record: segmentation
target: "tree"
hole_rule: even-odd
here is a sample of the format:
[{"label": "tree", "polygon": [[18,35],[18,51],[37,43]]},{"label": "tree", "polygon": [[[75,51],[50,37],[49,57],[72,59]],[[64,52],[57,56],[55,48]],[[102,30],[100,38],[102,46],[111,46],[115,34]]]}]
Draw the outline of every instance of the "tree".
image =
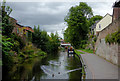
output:
[{"label": "tree", "polygon": [[47,45],[46,48],[47,46],[48,53],[53,53],[58,51],[58,47],[60,46],[60,43],[57,31],[54,35],[54,33],[51,33],[49,40],[46,45]]},{"label": "tree", "polygon": [[32,42],[35,46],[36,44],[36,47],[40,48],[41,46],[40,47],[41,43],[41,31],[39,27],[39,25],[37,29],[35,25],[34,27],[34,33],[32,35]]},{"label": "tree", "polygon": [[46,53],[51,53],[57,51],[58,51],[59,42],[58,38],[59,39],[57,31],[55,35],[52,33],[51,32],[51,36],[48,35],[46,31],[41,31],[39,27],[39,25],[38,25],[37,29],[35,25],[34,28],[34,32],[32,37],[32,41],[34,45],[35,45],[43,51],[48,52]]},{"label": "tree", "polygon": [[97,15],[93,16],[91,19],[90,17],[89,23],[90,21],[90,26],[92,26],[97,20],[101,20],[103,17],[99,15]]},{"label": "tree", "polygon": [[6,2],[4,1],[2,4],[1,8],[2,10],[1,9],[2,13],[2,35],[10,36],[14,27],[11,21],[9,19],[11,18],[9,16],[12,11],[12,9],[8,6],[5,5]]},{"label": "tree", "polygon": [[47,51],[46,47],[47,49],[46,45],[47,47],[47,42],[49,42],[49,37],[46,31],[41,31],[41,47],[40,47],[42,50],[47,52]]},{"label": "tree", "polygon": [[89,23],[88,18],[89,20],[92,16],[93,15],[91,7],[90,7],[85,3],[81,2],[78,6],[72,7],[70,8],[69,12],[65,18],[65,22],[67,22],[68,27],[65,31],[64,37],[65,39],[66,40],[72,44],[75,48],[78,48],[81,43],[83,40],[87,40],[87,34],[89,30]]}]

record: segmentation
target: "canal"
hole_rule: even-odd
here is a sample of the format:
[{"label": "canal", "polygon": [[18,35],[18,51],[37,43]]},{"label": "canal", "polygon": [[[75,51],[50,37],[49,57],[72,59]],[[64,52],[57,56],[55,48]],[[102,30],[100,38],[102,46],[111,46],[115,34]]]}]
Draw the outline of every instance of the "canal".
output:
[{"label": "canal", "polygon": [[15,79],[18,81],[38,81],[56,79],[54,80],[59,79],[63,79],[69,81],[69,80],[72,81],[72,80],[75,81],[76,78],[77,80],[81,81],[82,72],[80,60],[79,61],[78,57],[67,56],[67,52],[63,51],[60,51],[56,54],[49,54],[48,56],[41,60],[41,58],[39,57],[32,59],[27,60],[23,63],[15,66],[12,67],[14,68],[10,71],[9,75],[5,76],[3,76],[7,79],[5,80],[12,81]]}]

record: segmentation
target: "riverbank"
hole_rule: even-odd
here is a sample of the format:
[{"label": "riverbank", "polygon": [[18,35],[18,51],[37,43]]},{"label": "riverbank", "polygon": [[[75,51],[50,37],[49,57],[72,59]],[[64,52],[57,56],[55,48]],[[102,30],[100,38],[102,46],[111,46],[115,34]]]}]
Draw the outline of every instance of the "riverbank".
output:
[{"label": "riverbank", "polygon": [[27,43],[25,47],[17,53],[13,51],[11,52],[13,53],[12,58],[11,58],[13,62],[11,67],[7,67],[10,69],[8,71],[3,68],[3,80],[7,81],[11,81],[19,79],[22,80],[26,79],[29,80],[29,77],[26,77],[30,74],[32,74],[31,71],[32,71],[34,66],[36,65],[34,64],[38,65],[35,63],[38,63],[39,64],[43,59],[47,57],[47,53],[46,53],[40,49],[36,48],[32,43]]},{"label": "riverbank", "polygon": [[46,58],[47,54],[48,53],[46,53],[40,49],[36,48],[32,43],[27,43],[29,44],[25,44],[27,45],[21,50],[20,51],[18,54],[16,52],[12,51],[13,55],[14,54],[12,58],[13,58],[14,65],[15,64],[20,64],[24,62],[26,60],[31,58],[40,57],[44,57],[45,56]]},{"label": "riverbank", "polygon": [[[39,49],[32,45],[34,44],[31,43],[27,43],[25,47],[23,49],[19,50],[19,52],[18,53],[14,51],[11,50],[9,53],[11,54],[7,57],[10,59],[6,60],[4,59],[3,63],[4,61],[4,63],[2,71],[3,72],[2,76],[3,74],[3,80],[8,81],[9,81],[9,80],[11,77],[6,80],[6,75],[9,76],[7,75],[12,75],[11,72],[15,73],[20,71],[22,69],[21,67],[25,67],[22,65],[26,65],[24,66],[29,68],[27,69],[26,70],[30,69],[31,66],[32,68],[32,64],[33,60],[31,59],[39,58],[41,60],[45,58],[46,56],[47,58],[47,53],[46,53],[40,49]],[[17,76],[15,77],[12,77],[16,79],[16,77],[19,78]],[[20,67],[21,69],[17,68]]]},{"label": "riverbank", "polygon": [[[42,60],[46,58],[46,56],[40,56],[42,57],[37,57],[26,59],[23,63],[19,64],[18,63],[13,65],[13,66],[9,72],[3,76],[3,80],[7,81],[20,80],[18,81],[24,80],[28,80],[28,81],[32,79],[32,78],[30,77],[35,75],[33,74],[39,72],[35,70],[38,70],[40,68],[38,68],[42,61]],[[36,67],[37,65],[37,69]],[[35,72],[33,72],[34,70]]]},{"label": "riverbank", "polygon": [[81,72],[82,72],[81,68],[81,64],[77,61],[79,61],[79,59],[74,58],[70,56],[68,59],[67,52],[59,51],[59,52],[54,54],[52,53],[53,54],[48,54],[48,56],[46,57],[38,57],[26,59],[22,64],[15,64],[9,73],[4,76],[5,81],[11,81],[20,79],[18,80],[20,81],[24,80],[31,81],[40,81],[42,79],[51,79],[51,80],[55,79],[54,81],[57,79],[71,79],[71,81],[74,81],[74,79],[78,79],[81,80],[81,76],[82,76]]},{"label": "riverbank", "polygon": [[80,78],[84,81],[86,78],[86,67],[84,61],[84,60],[81,56],[81,54],[85,54],[85,53],[78,50],[75,50],[76,55],[74,56],[78,58],[78,56],[82,67],[82,73],[81,71],[82,75],[82,78]]}]

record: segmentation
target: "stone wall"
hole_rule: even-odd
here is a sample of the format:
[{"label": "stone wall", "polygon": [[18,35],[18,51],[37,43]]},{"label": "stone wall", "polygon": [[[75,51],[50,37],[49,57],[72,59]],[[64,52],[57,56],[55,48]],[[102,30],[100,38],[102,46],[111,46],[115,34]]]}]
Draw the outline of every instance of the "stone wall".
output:
[{"label": "stone wall", "polygon": [[120,56],[120,55],[117,54],[119,54],[118,51],[118,44],[113,43],[115,44],[110,44],[110,45],[107,43],[105,43],[105,37],[109,34],[114,33],[116,30],[117,32],[119,27],[120,29],[120,19],[117,20],[112,23],[107,27],[100,32],[97,39],[95,47],[96,53],[97,55],[101,56],[106,59],[113,63],[118,65],[118,56]]}]

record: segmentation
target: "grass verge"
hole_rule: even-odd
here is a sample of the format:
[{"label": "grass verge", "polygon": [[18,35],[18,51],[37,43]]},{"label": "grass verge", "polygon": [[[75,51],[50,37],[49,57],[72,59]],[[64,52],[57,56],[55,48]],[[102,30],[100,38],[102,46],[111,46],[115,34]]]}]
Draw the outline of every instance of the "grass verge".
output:
[{"label": "grass verge", "polygon": [[87,49],[78,49],[88,53],[93,53],[93,50]]},{"label": "grass verge", "polygon": [[86,54],[77,50],[74,51],[79,55],[82,54]]}]

